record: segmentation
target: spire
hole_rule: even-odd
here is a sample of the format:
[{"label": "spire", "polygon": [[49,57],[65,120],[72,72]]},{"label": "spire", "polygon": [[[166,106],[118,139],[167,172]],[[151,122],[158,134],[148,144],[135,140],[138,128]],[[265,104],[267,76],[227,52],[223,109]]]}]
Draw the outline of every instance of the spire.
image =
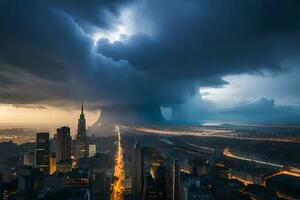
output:
[{"label": "spire", "polygon": [[83,102],[82,100],[81,111],[82,116],[83,114]]}]

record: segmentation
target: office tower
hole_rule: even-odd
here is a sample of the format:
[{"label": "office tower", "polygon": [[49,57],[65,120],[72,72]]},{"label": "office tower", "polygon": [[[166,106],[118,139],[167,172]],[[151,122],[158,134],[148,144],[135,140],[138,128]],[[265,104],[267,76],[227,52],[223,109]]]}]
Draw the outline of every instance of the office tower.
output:
[{"label": "office tower", "polygon": [[37,133],[36,137],[36,141],[35,158],[35,167],[39,169],[42,172],[49,173],[49,137],[49,133]]},{"label": "office tower", "polygon": [[86,140],[86,122],[85,117],[83,111],[83,104],[82,102],[80,118],[78,120],[78,125],[76,141],[76,158],[78,159],[86,157],[88,157],[88,152]]},{"label": "office tower", "polygon": [[63,127],[57,129],[56,152],[56,162],[58,162],[62,160],[69,160],[71,157],[71,141],[70,128],[65,126]]},{"label": "office tower", "polygon": [[108,199],[108,195],[106,191],[106,176],[105,172],[101,172],[103,173],[96,173],[94,174],[95,178],[93,179],[92,186],[92,199],[101,200],[106,200]]},{"label": "office tower", "polygon": [[174,160],[173,163],[173,189],[174,187],[173,192],[173,200],[179,200],[180,194],[180,162],[178,160]]},{"label": "office tower", "polygon": [[167,159],[166,161],[165,159],[166,173],[166,200],[173,200],[174,189],[173,184],[174,186],[173,181],[174,181],[173,176],[173,169],[174,171],[173,164],[173,160],[171,160]]},{"label": "office tower", "polygon": [[56,171],[62,173],[67,173],[72,171],[72,160],[70,159],[68,160],[61,160],[56,163]]},{"label": "office tower", "polygon": [[79,169],[81,170],[74,170],[71,172],[67,173],[64,181],[65,185],[65,187],[80,188],[91,188],[91,179],[89,175],[89,171],[87,170]]},{"label": "office tower", "polygon": [[[18,169],[17,177],[18,179],[18,191],[25,192],[30,192],[34,190],[38,190],[41,189],[43,181],[43,177],[39,169],[36,169],[31,166],[23,166],[19,168]],[[28,198],[23,198],[26,199]]]},{"label": "office tower", "polygon": [[95,156],[96,152],[96,145],[94,144],[90,144],[89,147],[89,152],[88,150],[89,156],[90,157],[91,157]]},{"label": "office tower", "polygon": [[55,173],[56,169],[56,153],[54,152],[52,152],[50,158],[50,169],[49,173],[50,175],[54,173]]},{"label": "office tower", "polygon": [[158,167],[156,171],[156,176],[155,180],[156,184],[158,198],[156,199],[161,200],[165,200],[166,198],[166,167],[162,165]]},{"label": "office tower", "polygon": [[134,196],[135,199],[141,199],[143,191],[143,164],[142,149],[139,144],[140,143],[135,143],[134,147],[134,153],[132,173],[133,174],[132,181],[132,189]]},{"label": "office tower", "polygon": [[[112,174],[110,161],[111,157],[107,154],[102,153],[98,153],[93,157],[89,159],[92,161],[91,169],[90,170],[95,177],[93,180],[92,185],[92,199],[99,200],[105,200],[110,199],[109,196],[110,192],[110,188],[112,181]],[[80,165],[79,168],[81,168]]]},{"label": "office tower", "polygon": [[161,153],[154,148],[152,147],[142,147],[141,149],[142,171],[142,176],[141,174],[142,179],[143,195],[142,194],[143,199],[154,200],[165,199],[164,190],[165,192],[165,170],[164,168],[160,166],[162,160]]},{"label": "office tower", "polygon": [[53,140],[51,148],[51,152],[56,152],[57,147],[56,146],[57,138],[57,134],[55,134],[57,133],[53,134]]},{"label": "office tower", "polygon": [[25,152],[23,156],[23,165],[30,166],[34,166],[35,154],[34,152]]},{"label": "office tower", "polygon": [[158,200],[158,195],[156,186],[155,181],[150,175],[146,175],[145,177],[144,184],[144,195],[143,199],[146,200]]}]

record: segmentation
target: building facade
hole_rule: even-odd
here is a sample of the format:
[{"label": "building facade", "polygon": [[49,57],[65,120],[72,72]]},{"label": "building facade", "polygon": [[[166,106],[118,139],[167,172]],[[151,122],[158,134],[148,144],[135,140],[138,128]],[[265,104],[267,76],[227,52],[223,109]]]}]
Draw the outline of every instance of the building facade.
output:
[{"label": "building facade", "polygon": [[49,139],[49,133],[37,133],[36,138],[35,158],[35,167],[39,169],[40,171],[45,173],[49,173],[49,156],[50,152]]},{"label": "building facade", "polygon": [[56,172],[56,153],[54,152],[52,152],[50,156],[50,168],[49,173],[50,175]]},{"label": "building facade", "polygon": [[35,158],[35,152],[25,152],[23,156],[23,165],[30,166],[34,166]]},{"label": "building facade", "polygon": [[82,102],[80,118],[78,120],[78,126],[76,140],[76,156],[77,160],[83,158],[88,157],[88,151],[86,139],[86,123],[85,116],[83,112],[83,104]]},{"label": "building facade", "polygon": [[56,144],[56,162],[58,162],[64,160],[69,160],[71,157],[71,141],[72,139],[70,133],[70,128],[65,126],[57,129]]},{"label": "building facade", "polygon": [[88,154],[89,152],[89,157],[92,157],[96,155],[96,144],[89,144],[89,150]]}]

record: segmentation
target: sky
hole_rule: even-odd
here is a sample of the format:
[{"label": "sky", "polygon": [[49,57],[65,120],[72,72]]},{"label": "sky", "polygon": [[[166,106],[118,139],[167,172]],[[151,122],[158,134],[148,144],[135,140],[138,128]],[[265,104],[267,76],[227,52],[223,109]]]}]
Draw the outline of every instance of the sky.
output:
[{"label": "sky", "polygon": [[[193,121],[206,120],[263,121],[274,122],[300,122],[300,86],[298,79],[300,72],[299,61],[300,47],[300,2],[296,0],[247,0],[243,1],[227,0],[163,0],[103,0],[77,1],[1,0],[0,8],[0,123],[36,123],[72,121],[78,118],[80,103],[84,100],[89,123],[96,121],[100,108],[122,107],[141,109],[144,115],[160,115],[147,110],[160,109],[164,118],[171,120]],[[150,119],[160,119],[160,116],[154,116]]]}]

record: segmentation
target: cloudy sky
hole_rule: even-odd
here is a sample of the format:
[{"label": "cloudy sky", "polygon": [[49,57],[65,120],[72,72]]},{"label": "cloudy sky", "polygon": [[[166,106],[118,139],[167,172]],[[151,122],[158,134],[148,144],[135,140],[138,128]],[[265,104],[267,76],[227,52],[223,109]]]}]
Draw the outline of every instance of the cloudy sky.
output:
[{"label": "cloudy sky", "polygon": [[49,1],[31,0],[1,0],[0,5],[0,123],[29,122],[55,122],[63,120],[72,121],[77,116],[78,106],[83,98],[86,103],[90,118],[96,119],[99,107],[140,105],[161,108],[164,116],[169,119],[197,121],[211,119],[256,121],[300,121],[300,86],[299,82],[300,70],[300,0],[247,0],[243,1],[229,0],[113,0],[67,1],[53,0]]}]

